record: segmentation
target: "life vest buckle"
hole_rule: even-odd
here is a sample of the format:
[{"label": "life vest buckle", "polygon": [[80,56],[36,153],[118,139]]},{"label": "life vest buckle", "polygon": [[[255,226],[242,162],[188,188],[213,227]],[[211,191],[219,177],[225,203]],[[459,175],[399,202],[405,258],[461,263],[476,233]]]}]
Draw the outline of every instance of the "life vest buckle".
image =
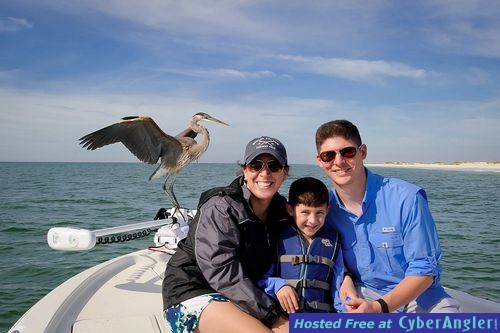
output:
[{"label": "life vest buckle", "polygon": [[318,306],[319,302],[315,300],[313,301],[307,302],[307,305],[311,308],[316,309],[320,308]]},{"label": "life vest buckle", "polygon": [[306,255],[296,255],[292,257],[291,262],[293,265],[297,265],[301,263],[307,263],[308,261],[308,256]]}]

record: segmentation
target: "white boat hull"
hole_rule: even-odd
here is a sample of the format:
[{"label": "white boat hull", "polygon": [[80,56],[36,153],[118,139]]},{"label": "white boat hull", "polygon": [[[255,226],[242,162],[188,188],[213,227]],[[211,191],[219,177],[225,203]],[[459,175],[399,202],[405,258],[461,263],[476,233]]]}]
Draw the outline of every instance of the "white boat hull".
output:
[{"label": "white boat hull", "polygon": [[[161,290],[163,276],[166,264],[170,258],[170,254],[149,250],[142,250],[113,259],[88,269],[66,281],[43,298],[21,317],[17,323],[12,327],[9,333],[67,332],[78,333],[94,333],[105,332],[134,333],[138,332],[147,333],[171,332],[168,325],[163,318]],[[500,304],[473,296],[466,293],[451,289],[446,289],[450,294],[461,302],[463,307],[463,312],[500,312]]]},{"label": "white boat hull", "polygon": [[162,307],[161,286],[166,263],[170,257],[169,254],[148,250],[143,250],[116,258],[90,268],[71,278],[49,293],[24,314],[12,328],[9,332],[29,333],[54,332],[62,333],[67,332],[79,333],[88,332],[118,332],[122,333],[135,332],[170,332],[169,328],[162,316]]}]

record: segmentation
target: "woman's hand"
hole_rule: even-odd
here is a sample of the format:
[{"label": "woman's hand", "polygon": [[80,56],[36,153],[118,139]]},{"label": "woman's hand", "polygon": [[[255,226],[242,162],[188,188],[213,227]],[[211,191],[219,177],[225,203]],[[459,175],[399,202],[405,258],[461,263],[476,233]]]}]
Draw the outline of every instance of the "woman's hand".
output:
[{"label": "woman's hand", "polygon": [[293,313],[299,310],[299,298],[297,293],[295,289],[289,285],[286,285],[279,289],[279,290],[276,295],[279,302],[282,308],[288,313]]}]

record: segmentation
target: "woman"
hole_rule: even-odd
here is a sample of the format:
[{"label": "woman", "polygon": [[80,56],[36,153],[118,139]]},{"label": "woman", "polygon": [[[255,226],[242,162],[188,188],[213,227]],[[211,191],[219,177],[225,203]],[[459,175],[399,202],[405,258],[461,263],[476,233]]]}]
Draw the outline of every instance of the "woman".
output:
[{"label": "woman", "polygon": [[246,147],[244,161],[242,167],[243,175],[234,180],[229,186],[212,189],[201,195],[198,210],[186,239],[179,243],[177,252],[172,256],[167,266],[163,283],[163,299],[166,319],[171,325],[173,332],[220,333],[251,333],[288,332],[288,320],[282,316],[273,300],[256,286],[256,282],[260,276],[266,272],[274,258],[277,232],[281,225],[285,224],[288,218],[285,207],[286,199],[279,194],[278,190],[288,174],[289,169],[285,147],[279,140],[268,137],[259,137],[249,142]]}]

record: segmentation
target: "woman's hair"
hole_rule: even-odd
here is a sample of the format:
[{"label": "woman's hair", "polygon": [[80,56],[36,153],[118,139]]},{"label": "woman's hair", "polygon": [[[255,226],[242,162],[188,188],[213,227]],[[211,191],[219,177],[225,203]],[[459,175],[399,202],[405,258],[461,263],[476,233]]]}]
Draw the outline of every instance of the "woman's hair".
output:
[{"label": "woman's hair", "polygon": [[299,204],[302,204],[306,206],[317,207],[324,205],[328,205],[329,199],[329,195],[328,190],[324,183],[316,178],[310,177],[305,177],[295,180],[291,185],[289,191],[289,197],[288,201],[291,206],[294,207]]},{"label": "woman's hair", "polygon": [[361,137],[359,132],[356,126],[349,121],[345,120],[335,120],[323,124],[317,129],[316,134],[316,147],[318,152],[323,142],[330,138],[340,136],[348,140],[353,141],[354,144],[359,147],[362,143]]}]

